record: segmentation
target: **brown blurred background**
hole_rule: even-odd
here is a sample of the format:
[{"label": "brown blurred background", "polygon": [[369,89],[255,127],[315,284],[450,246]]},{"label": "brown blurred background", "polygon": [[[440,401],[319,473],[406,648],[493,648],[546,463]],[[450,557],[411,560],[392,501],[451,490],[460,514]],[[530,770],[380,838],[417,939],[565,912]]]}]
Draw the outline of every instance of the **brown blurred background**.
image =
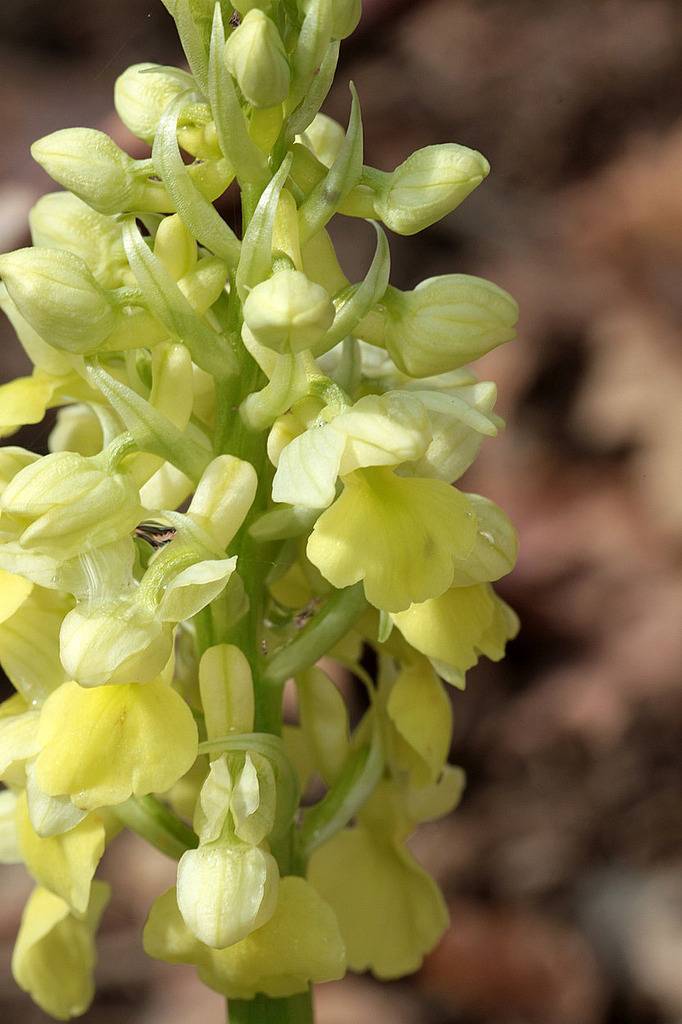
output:
[{"label": "brown blurred background", "polygon": [[[466,694],[454,694],[456,737],[453,757],[468,770],[469,784],[463,805],[450,820],[421,829],[414,850],[443,885],[452,909],[453,928],[416,978],[384,987],[356,977],[319,991],[319,1024],[680,1024],[682,1020],[682,487],[682,344],[682,11],[678,0],[365,0],[366,19],[345,49],[340,78],[326,110],[345,120],[350,76],[362,96],[368,162],[389,170],[417,146],[454,140],[482,150],[491,161],[493,174],[454,216],[414,239],[391,238],[395,283],[407,288],[426,276],[454,271],[487,275],[517,296],[522,308],[520,341],[478,363],[479,373],[498,381],[505,436],[487,444],[466,485],[499,501],[518,525],[522,541],[520,565],[501,589],[522,615],[523,630],[501,667],[485,663],[472,673]],[[0,251],[26,244],[26,210],[50,183],[28,157],[29,141],[61,126],[98,126],[131,144],[112,114],[111,89],[117,73],[136,60],[178,61],[173,25],[158,0],[4,0],[0,7],[1,113]],[[191,972],[146,961],[140,949],[141,924],[153,896],[170,884],[173,866],[132,838],[117,841],[104,866],[118,890],[100,944],[99,995],[86,1024],[217,1024],[223,1017],[219,998],[201,989]],[[26,1024],[47,1020],[13,986],[6,966],[28,884],[20,868],[0,873],[1,1020]],[[336,234],[348,274],[358,280],[369,260],[370,237],[361,224],[345,222]],[[2,376],[21,372],[21,355],[2,324]],[[44,447],[47,425],[21,435],[17,442]]]}]

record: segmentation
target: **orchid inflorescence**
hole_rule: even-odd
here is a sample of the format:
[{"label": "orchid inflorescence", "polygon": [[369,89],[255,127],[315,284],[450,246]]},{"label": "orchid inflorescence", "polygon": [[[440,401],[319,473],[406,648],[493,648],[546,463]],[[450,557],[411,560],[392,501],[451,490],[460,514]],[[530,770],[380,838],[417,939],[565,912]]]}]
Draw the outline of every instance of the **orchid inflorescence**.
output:
[{"label": "orchid inflorescence", "polygon": [[[104,133],[83,127],[61,130],[35,143],[32,155],[64,190],[43,196],[29,214],[33,246],[0,256],[0,301],[35,369],[0,388],[0,429],[4,437],[58,409],[47,456],[9,445],[0,449],[0,661],[16,692],[0,706],[0,860],[23,863],[37,884],[24,911],[12,963],[15,980],[46,1012],[62,1020],[85,1012],[93,996],[94,936],[110,887],[94,877],[106,847],[126,827],[178,861],[177,885],[154,902],[143,934],[149,956],[194,965],[204,983],[228,997],[232,1021],[312,1021],[310,987],[356,969],[389,979],[415,970],[447,926],[444,898],[405,845],[416,825],[446,815],[461,797],[463,773],[447,764],[453,721],[446,683],[458,687],[481,655],[500,660],[518,620],[490,585],[511,570],[517,553],[514,528],[496,504],[453,487],[503,421],[494,413],[495,385],[477,380],[466,365],[514,336],[518,307],[508,294],[486,280],[457,273],[433,278],[406,292],[389,285],[390,255],[385,229],[411,236],[454,210],[489,173],[481,154],[454,143],[420,149],[391,173],[364,165],[360,104],[354,88],[347,130],[319,112],[334,78],[340,43],[359,21],[361,0],[163,0],[177,26],[190,71],[152,64],[131,66],[115,83],[115,109],[128,130],[151,147],[151,158],[132,159]],[[371,222],[377,244],[370,268],[358,284],[342,271],[327,229],[335,214]],[[241,198],[241,239],[213,205],[236,179]],[[295,680],[291,723],[283,724],[284,685]]]}]

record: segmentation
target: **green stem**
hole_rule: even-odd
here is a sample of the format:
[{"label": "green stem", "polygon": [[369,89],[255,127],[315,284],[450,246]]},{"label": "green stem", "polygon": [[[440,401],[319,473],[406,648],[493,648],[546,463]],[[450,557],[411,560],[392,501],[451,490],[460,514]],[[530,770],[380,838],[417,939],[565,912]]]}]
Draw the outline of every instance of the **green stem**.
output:
[{"label": "green stem", "polygon": [[249,1001],[231,1000],[229,1004],[229,1024],[314,1024],[312,994],[308,992],[285,999],[271,999],[261,996]]}]

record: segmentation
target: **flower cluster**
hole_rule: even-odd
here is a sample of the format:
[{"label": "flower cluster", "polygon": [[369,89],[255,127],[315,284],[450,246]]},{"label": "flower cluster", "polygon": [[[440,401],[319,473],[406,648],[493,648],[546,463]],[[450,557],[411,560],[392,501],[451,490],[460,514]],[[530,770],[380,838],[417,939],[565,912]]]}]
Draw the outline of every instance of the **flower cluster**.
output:
[{"label": "flower cluster", "polygon": [[[518,310],[512,297],[489,281],[460,274],[432,278],[407,293],[389,285],[390,252],[385,229],[410,236],[454,210],[489,173],[481,154],[452,143],[419,150],[390,173],[364,165],[361,109],[354,89],[347,129],[319,112],[333,79],[340,43],[359,22],[361,0],[163,0],[177,27],[190,71],[142,63],[126,70],[115,83],[116,112],[130,131],[151,148],[151,157],[134,161],[103,133],[82,127],[59,131],[35,143],[32,155],[63,190],[44,196],[30,213],[33,246],[0,256],[0,303],[34,366],[33,374],[0,387],[0,434],[5,437],[57,410],[46,456],[8,445],[0,449],[0,662],[16,691],[0,708],[0,860],[23,863],[37,884],[24,912],[11,966],[16,980],[46,1012],[61,1020],[83,1013],[93,997],[94,934],[110,892],[95,875],[106,846],[127,826],[178,861],[177,886],[153,903],[143,936],[150,956],[194,965],[203,981],[232,1000],[235,1021],[242,1000],[293,997],[352,968],[391,978],[415,970],[447,925],[444,899],[405,845],[416,825],[446,815],[461,797],[463,774],[447,763],[453,729],[447,683],[460,687],[480,655],[499,660],[518,620],[491,585],[514,567],[515,529],[497,505],[455,486],[485,440],[500,431],[494,384],[478,380],[467,365],[514,336]],[[370,221],[377,235],[374,259],[360,282],[345,277],[327,229],[335,214]],[[244,223],[234,232],[213,204],[236,178]],[[366,710],[352,730],[340,683],[366,686]],[[283,725],[283,684],[295,680],[296,717]]]}]

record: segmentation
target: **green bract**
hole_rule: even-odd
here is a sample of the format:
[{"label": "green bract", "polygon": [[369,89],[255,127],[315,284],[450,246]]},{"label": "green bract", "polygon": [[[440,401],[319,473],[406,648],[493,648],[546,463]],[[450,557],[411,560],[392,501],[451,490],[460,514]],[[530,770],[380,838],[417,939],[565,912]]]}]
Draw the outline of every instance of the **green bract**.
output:
[{"label": "green bract", "polygon": [[[451,693],[481,656],[499,660],[519,621],[492,586],[515,566],[518,538],[504,512],[487,499],[452,486],[504,424],[494,411],[496,386],[473,375],[468,364],[516,335],[517,305],[497,284],[450,272],[405,291],[392,287],[388,230],[410,236],[454,210],[489,173],[484,156],[453,143],[420,149],[390,174],[365,165],[360,97],[352,86],[347,130],[320,112],[338,64],[339,44],[358,24],[362,0],[162,0],[176,24],[189,70],[136,63],[115,81],[115,107],[126,128],[151,147],[151,156],[136,161],[104,133],[86,127],[60,130],[35,143],[32,155],[65,190],[42,197],[29,215],[33,246],[0,256],[0,301],[35,369],[0,387],[0,437],[57,410],[46,456],[8,445],[0,450],[0,663],[16,692],[0,708],[0,863],[23,862],[38,885],[27,904],[11,963],[16,982],[47,1012],[61,1020],[86,1012],[92,998],[95,930],[109,892],[96,876],[105,847],[126,826],[178,862],[177,885],[151,905],[143,943],[150,956],[194,966],[203,982],[228,998],[234,1024],[254,1019],[250,1000],[270,1018],[311,1024],[310,985],[340,978],[348,968],[391,979],[417,969],[448,924],[444,897],[405,845],[416,826],[451,812],[462,794],[464,773],[446,763],[452,737]],[[341,269],[328,227],[336,215],[369,220],[377,240],[371,265]],[[366,711],[354,726],[338,676],[350,672],[367,688]],[[241,200],[241,230],[229,225],[213,203],[235,181]],[[291,678],[297,720],[283,726],[283,690]],[[365,671],[367,647],[378,671]]]}]

